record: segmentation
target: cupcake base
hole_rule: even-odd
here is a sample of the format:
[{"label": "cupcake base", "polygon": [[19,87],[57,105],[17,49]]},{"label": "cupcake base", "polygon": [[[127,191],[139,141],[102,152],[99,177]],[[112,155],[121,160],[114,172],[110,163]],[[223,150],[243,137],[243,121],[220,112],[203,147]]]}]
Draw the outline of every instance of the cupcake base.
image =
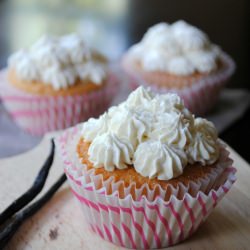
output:
[{"label": "cupcake base", "polygon": [[74,195],[80,203],[91,229],[104,239],[112,242],[117,245],[137,249],[159,248],[173,245],[185,239],[194,233],[202,222],[206,219],[213,209],[230,188],[235,180],[235,169],[231,167],[232,161],[228,158],[228,154],[225,149],[219,162],[223,171],[210,188],[208,194],[198,190],[198,186],[194,184],[193,188],[197,188],[195,195],[191,194],[183,187],[183,194],[182,198],[175,196],[173,188],[173,194],[168,201],[164,201],[160,196],[151,201],[144,196],[140,196],[140,190],[136,190],[138,199],[133,199],[130,191],[131,187],[128,188],[125,198],[120,198],[118,192],[119,185],[116,184],[112,185],[112,194],[108,194],[106,187],[111,180],[103,181],[100,176],[96,176],[87,171],[84,171],[84,167],[79,160],[76,151],[76,146],[80,137],[78,126],[65,131],[57,140],[58,149],[63,160],[64,170],[67,176],[72,191]]},{"label": "cupcake base", "polygon": [[27,132],[33,135],[42,135],[50,131],[59,130],[67,128],[84,121],[91,117],[95,117],[103,113],[108,108],[112,101],[113,97],[116,93],[118,88],[116,76],[112,74],[109,75],[106,85],[101,89],[87,93],[61,96],[33,95],[17,89],[9,84],[6,77],[6,70],[0,72],[0,95],[6,109],[15,122],[23,129]]}]

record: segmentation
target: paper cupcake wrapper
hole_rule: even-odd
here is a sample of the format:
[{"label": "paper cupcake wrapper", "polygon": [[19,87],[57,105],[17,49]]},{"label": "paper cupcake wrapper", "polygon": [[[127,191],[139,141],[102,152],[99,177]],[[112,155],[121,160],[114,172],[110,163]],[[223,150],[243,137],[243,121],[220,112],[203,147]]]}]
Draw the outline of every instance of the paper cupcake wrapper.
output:
[{"label": "paper cupcake wrapper", "polygon": [[[79,139],[79,129],[76,125],[76,127],[66,130],[57,140],[58,149],[63,161],[64,170],[67,176],[72,192],[79,202],[91,229],[101,237],[106,240],[120,246],[137,249],[159,248],[173,245],[185,239],[195,232],[201,223],[206,219],[213,209],[231,187],[235,180],[235,170],[231,165],[232,161],[228,157],[228,152],[224,149],[218,164],[222,170],[218,177],[211,175],[209,178],[215,179],[211,182],[206,179],[200,180],[200,184],[194,183],[187,187],[181,186],[177,188],[172,187],[171,195],[168,201],[164,201],[162,194],[152,200],[154,193],[148,189],[147,198],[141,195],[142,189],[135,189],[133,184],[126,188],[124,198],[119,198],[118,191],[121,183],[112,184],[112,193],[108,194],[107,186],[109,189],[113,179],[110,178],[104,182],[100,176],[93,175],[92,171],[86,171],[84,165],[80,163],[76,151],[76,145]],[[210,190],[206,193],[200,190],[201,186]],[[132,198],[131,194],[132,188],[135,193],[135,199]],[[191,185],[193,190],[190,190]]]},{"label": "paper cupcake wrapper", "polygon": [[[221,59],[223,66],[220,70],[208,75],[201,78],[197,78],[189,79],[188,87],[180,88],[176,88],[172,87],[170,88],[157,86],[146,81],[142,74],[136,74],[135,70],[131,69],[126,63],[123,65],[127,74],[126,81],[132,91],[141,85],[149,87],[156,92],[160,93],[173,92],[177,94],[184,99],[185,105],[191,112],[197,115],[203,115],[213,108],[217,101],[221,90],[235,71],[235,64],[233,60],[226,53],[222,53]],[[161,81],[163,79],[157,79]],[[175,84],[178,85],[178,83]]]},{"label": "paper cupcake wrapper", "polygon": [[95,117],[103,113],[108,108],[111,103],[113,98],[117,92],[118,86],[116,77],[114,74],[110,74],[106,85],[102,88],[96,91],[82,94],[63,96],[43,96],[33,95],[17,89],[13,87],[8,83],[5,70],[0,73],[0,95],[6,109],[15,122],[23,129],[27,132],[34,135],[42,135],[47,132],[51,131],[64,129],[86,120],[91,117]]}]

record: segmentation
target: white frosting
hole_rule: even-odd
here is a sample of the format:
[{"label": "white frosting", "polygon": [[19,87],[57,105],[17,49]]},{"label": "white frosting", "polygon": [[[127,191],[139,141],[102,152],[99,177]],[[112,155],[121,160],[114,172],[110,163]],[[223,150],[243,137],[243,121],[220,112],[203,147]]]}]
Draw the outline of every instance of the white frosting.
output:
[{"label": "white frosting", "polygon": [[182,51],[187,52],[194,50],[196,51],[205,49],[206,45],[208,45],[209,41],[207,35],[197,28],[191,25],[190,25],[184,21],[180,20],[172,24],[171,29],[173,36],[180,47]]},{"label": "white frosting", "polygon": [[142,175],[151,178],[157,177],[158,179],[165,180],[174,178],[183,173],[183,170],[188,163],[192,164],[199,161],[202,165],[214,163],[218,159],[219,151],[216,129],[212,123],[200,118],[195,118],[185,107],[180,97],[175,94],[154,95],[149,89],[139,87],[129,95],[126,101],[117,106],[111,108],[97,120],[92,118],[83,124],[82,134],[84,139],[91,142],[89,150],[89,160],[97,167],[103,166],[106,170],[111,171],[115,168],[125,168],[126,164],[133,165],[136,171]]},{"label": "white frosting", "polygon": [[19,61],[19,63],[16,68],[16,71],[21,77],[22,75],[24,79],[28,79],[28,77],[27,77],[28,75],[30,80],[35,80],[39,73],[39,71],[37,67],[32,62],[31,58],[28,56],[24,59]]},{"label": "white frosting", "polygon": [[97,85],[101,84],[106,77],[106,65],[95,56],[95,52],[90,49],[85,43],[82,37],[75,34],[61,37],[45,36],[40,39],[28,50],[21,50],[15,53],[9,58],[8,63],[10,67],[15,69],[17,76],[25,80],[32,81],[36,80],[45,84],[49,84],[56,90],[63,89],[73,85],[76,83],[77,79],[85,80],[89,80]]},{"label": "white frosting", "polygon": [[145,111],[142,113],[128,108],[124,108],[121,113],[121,109],[117,110],[118,111],[114,114],[113,115],[111,120],[110,118],[109,127],[110,131],[114,132],[115,134],[119,135],[119,137],[128,139],[132,144],[135,147],[146,138],[149,133],[150,129],[151,121],[151,117],[149,113]]},{"label": "white frosting", "polygon": [[93,141],[93,139],[99,135],[100,135],[107,132],[108,130],[108,117],[107,113],[105,113],[98,118],[99,119],[91,118],[88,121],[88,122],[83,123],[82,132],[84,135],[84,139],[87,141]]},{"label": "white frosting", "polygon": [[192,61],[192,66],[202,73],[210,72],[215,68],[217,67],[216,61],[217,55],[214,51],[206,52],[208,51],[193,51],[187,54],[187,59],[188,57],[189,61]]},{"label": "white frosting", "polygon": [[154,98],[154,94],[153,94],[148,87],[148,89],[142,88],[144,87],[139,87],[129,95],[125,103],[130,107],[135,108],[148,106],[146,105]]},{"label": "white frosting", "polygon": [[184,108],[184,104],[180,97],[179,96],[175,94],[170,93],[167,95],[161,95],[157,94],[150,102],[150,111],[154,112],[152,113],[156,113],[158,112],[163,113],[168,112],[174,109],[175,110],[181,110]]},{"label": "white frosting", "polygon": [[184,119],[184,115],[181,113],[172,112],[170,113],[161,114],[156,117],[156,121],[151,132],[149,136],[152,139],[163,142],[164,143],[172,144],[181,149],[183,149],[189,144],[192,139],[192,134],[191,134],[193,129],[192,125],[188,120]]},{"label": "white frosting", "polygon": [[143,55],[143,66],[145,70],[152,71],[156,71],[158,70],[163,71],[167,71],[169,66],[167,61],[160,50],[151,50],[153,51],[148,51],[148,53]]},{"label": "white frosting", "polygon": [[96,137],[92,142],[90,146],[88,151],[89,155],[89,160],[95,165],[93,166],[98,168],[104,166],[107,171],[112,171],[116,168],[121,169],[127,168],[127,164],[132,164],[133,148],[130,142],[124,139],[119,138],[115,134],[111,133],[105,133]]},{"label": "white frosting", "polygon": [[195,72],[208,73],[217,69],[217,60],[220,54],[219,48],[211,43],[208,38],[207,35],[197,28],[183,21],[177,21],[171,25],[164,23],[157,24],[148,29],[141,41],[130,48],[128,52],[131,57],[140,61],[144,70],[149,71],[161,71],[184,76],[192,74]]},{"label": "white frosting", "polygon": [[171,58],[169,61],[168,67],[168,71],[171,73],[179,75],[189,75],[194,73],[195,72],[195,68],[193,64],[184,56],[179,56],[177,57]]},{"label": "white frosting", "polygon": [[209,164],[213,164],[218,158],[219,152],[217,140],[217,132],[213,124],[205,119],[200,118],[196,118],[194,123],[195,129],[194,138],[188,148],[187,152],[188,158],[190,163],[199,162],[203,165]]},{"label": "white frosting", "polygon": [[167,144],[164,144],[158,141],[146,141],[138,146],[134,154],[134,164],[135,170],[143,176],[151,178],[155,178],[156,177],[160,180],[168,180],[176,177],[182,174],[183,170],[187,163],[187,158],[185,153],[181,150]]},{"label": "white frosting", "polygon": [[76,65],[75,68],[76,71],[81,80],[87,79],[91,79],[90,80],[98,85],[102,83],[102,81],[105,77],[106,76],[106,72],[102,64],[101,63],[97,63],[89,62],[88,63],[84,63]]},{"label": "white frosting", "polygon": [[75,34],[70,34],[72,35],[64,36],[61,42],[63,49],[64,47],[66,52],[67,51],[71,61],[74,64],[80,64],[84,61],[91,61],[92,56],[92,52],[90,48],[87,46],[86,45],[83,39],[79,39],[79,36]]},{"label": "white frosting", "polygon": [[158,37],[162,35],[163,33],[166,34],[170,31],[170,25],[167,23],[162,22],[160,23],[159,23],[149,28],[147,32],[144,35],[142,40],[146,42],[144,43],[151,41],[149,40],[153,40],[156,37]]}]

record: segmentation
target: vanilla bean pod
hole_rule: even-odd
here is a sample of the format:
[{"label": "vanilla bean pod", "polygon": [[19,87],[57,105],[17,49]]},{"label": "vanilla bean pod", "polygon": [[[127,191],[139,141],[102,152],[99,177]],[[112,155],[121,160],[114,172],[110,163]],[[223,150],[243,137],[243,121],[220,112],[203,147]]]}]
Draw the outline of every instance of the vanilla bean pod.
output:
[{"label": "vanilla bean pod", "polygon": [[66,180],[66,177],[64,173],[43,196],[32,204],[23,210],[19,212],[14,216],[12,221],[7,225],[4,228],[0,233],[0,249],[3,249],[24,221],[33,215],[50,199]]},{"label": "vanilla bean pod", "polygon": [[0,215],[0,226],[4,223],[9,219],[17,212],[21,209],[37,196],[37,195],[42,189],[44,185],[48,175],[51,166],[53,162],[55,149],[55,145],[53,139],[51,141],[51,148],[50,153],[42,167],[39,172],[32,186],[22,195],[6,208]]}]

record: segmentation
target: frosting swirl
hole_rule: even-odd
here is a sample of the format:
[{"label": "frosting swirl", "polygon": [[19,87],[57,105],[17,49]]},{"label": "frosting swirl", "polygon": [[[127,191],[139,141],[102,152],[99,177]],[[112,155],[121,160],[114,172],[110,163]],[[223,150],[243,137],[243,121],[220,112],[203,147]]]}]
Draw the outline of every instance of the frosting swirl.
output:
[{"label": "frosting swirl", "polygon": [[189,146],[187,150],[188,159],[190,163],[199,162],[203,165],[209,164],[213,164],[218,158],[219,154],[219,149],[217,141],[217,133],[215,128],[213,124],[210,122],[204,119],[200,118],[196,118],[195,121],[194,125],[195,129],[194,138],[192,142]]},{"label": "frosting swirl", "polygon": [[78,65],[76,64],[80,64],[84,61],[89,61],[93,57],[91,49],[87,46],[86,45],[83,39],[79,39],[79,36],[76,34],[72,34],[67,36],[66,37],[65,35],[61,41],[61,44],[64,49],[65,47],[65,51],[67,51],[68,55],[69,56],[72,63]]},{"label": "frosting swirl", "polygon": [[75,66],[76,71],[80,78],[80,79],[84,80],[85,79],[89,79],[97,85],[100,85],[105,77],[106,76],[106,72],[102,64],[98,63],[89,62],[87,63],[83,63]]},{"label": "frosting swirl", "polygon": [[187,54],[187,58],[193,63],[194,67],[198,69],[198,71],[202,73],[211,72],[216,66],[217,57],[216,52],[212,51],[211,52],[203,51],[194,51]]},{"label": "frosting swirl", "polygon": [[150,90],[149,88],[147,89],[146,89],[143,87],[139,87],[129,95],[128,98],[125,103],[130,107],[134,108],[143,107],[147,106],[152,99],[153,101],[154,95]]},{"label": "frosting swirl", "polygon": [[183,151],[171,146],[162,143],[158,141],[146,141],[138,146],[134,154],[134,167],[137,172],[144,176],[151,178],[157,178],[160,180],[168,180],[176,177],[182,174],[183,170],[187,163],[187,159],[185,154]]},{"label": "frosting swirl", "polygon": [[154,113],[164,113],[168,112],[172,110],[180,111],[184,109],[184,104],[180,97],[179,96],[175,94],[170,93],[166,95],[161,95],[157,94],[150,102],[150,111],[152,111]]},{"label": "frosting swirl", "polygon": [[[23,78],[25,80],[27,80],[29,79],[33,80],[37,78],[39,73],[37,68],[32,62],[32,60],[27,51],[23,49],[11,55],[8,59],[8,63],[12,65],[13,65],[17,62],[19,62],[16,66],[16,70],[17,74]],[[29,76],[29,78],[27,79],[27,76]]]},{"label": "frosting swirl", "polygon": [[220,49],[216,46],[212,44],[206,34],[197,28],[189,24],[181,20],[170,25],[166,23],[160,23],[153,26],[147,31],[140,42],[134,45],[127,51],[130,58],[138,60],[145,71],[161,71],[182,76],[190,75],[196,72],[205,73],[211,72],[217,69],[217,61],[221,53]]},{"label": "frosting swirl", "polygon": [[196,118],[186,109],[182,100],[175,94],[154,95],[149,89],[141,87],[131,93],[126,101],[117,106],[111,108],[97,120],[92,118],[83,124],[82,134],[84,139],[91,142],[88,152],[89,156],[89,160],[93,163],[94,167],[104,167],[107,171],[112,171],[116,168],[122,169],[127,167],[127,165],[132,165],[139,174],[151,178],[157,178],[161,180],[168,180],[176,177],[182,174],[186,165],[198,162],[204,165],[213,163],[218,159],[219,153],[218,139],[216,130],[213,124],[202,118]]},{"label": "frosting swirl", "polygon": [[168,72],[175,74],[184,75],[189,75],[194,73],[195,72],[195,68],[193,64],[191,63],[190,62],[186,57],[182,56],[177,56],[179,57],[175,57],[169,60],[168,68]]},{"label": "frosting swirl", "polygon": [[136,112],[136,111],[128,108],[123,110],[123,112],[119,112],[122,110],[120,110],[114,114],[113,115],[111,121],[110,119],[109,127],[110,131],[114,132],[115,134],[119,135],[119,137],[128,139],[132,144],[135,148],[138,144],[138,143],[142,142],[148,133],[150,129],[150,115],[148,114]]},{"label": "frosting swirl", "polygon": [[146,43],[152,39],[156,37],[161,36],[162,32],[163,33],[167,34],[170,30],[170,25],[168,23],[162,22],[160,23],[159,23],[149,28],[148,30],[144,35],[142,41]]},{"label": "frosting swirl", "polygon": [[207,44],[208,46],[209,41],[207,35],[196,27],[190,25],[184,21],[180,20],[171,25],[173,35],[180,46],[182,50],[186,52],[194,50],[200,50],[204,49]]},{"label": "frosting swirl", "polygon": [[116,168],[121,169],[127,168],[127,164],[132,164],[131,160],[133,153],[133,148],[130,142],[126,140],[119,138],[113,133],[104,133],[93,140],[90,146],[88,151],[89,155],[89,159],[94,165],[94,167],[103,167],[108,171],[112,171]]},{"label": "frosting swirl", "polygon": [[89,80],[96,85],[100,85],[107,76],[106,64],[104,58],[96,52],[88,47],[81,36],[74,34],[62,37],[44,36],[39,40],[29,49],[18,51],[11,56],[8,61],[8,65],[15,70],[18,77],[27,81],[38,81],[52,86],[55,90],[64,89],[75,84],[78,79],[85,80]]},{"label": "frosting swirl", "polygon": [[96,136],[97,138],[97,136],[107,132],[108,130],[108,117],[107,113],[105,113],[98,118],[99,119],[91,118],[88,121],[88,122],[83,123],[82,130],[83,135],[84,133],[84,139],[87,141],[93,141]]},{"label": "frosting swirl", "polygon": [[191,133],[193,128],[192,127],[191,123],[186,120],[181,113],[170,112],[172,113],[168,113],[162,114],[156,117],[156,123],[155,123],[152,131],[149,136],[151,139],[158,140],[164,143],[171,144],[172,144],[181,149],[184,149],[187,145],[192,139],[192,137]]}]

